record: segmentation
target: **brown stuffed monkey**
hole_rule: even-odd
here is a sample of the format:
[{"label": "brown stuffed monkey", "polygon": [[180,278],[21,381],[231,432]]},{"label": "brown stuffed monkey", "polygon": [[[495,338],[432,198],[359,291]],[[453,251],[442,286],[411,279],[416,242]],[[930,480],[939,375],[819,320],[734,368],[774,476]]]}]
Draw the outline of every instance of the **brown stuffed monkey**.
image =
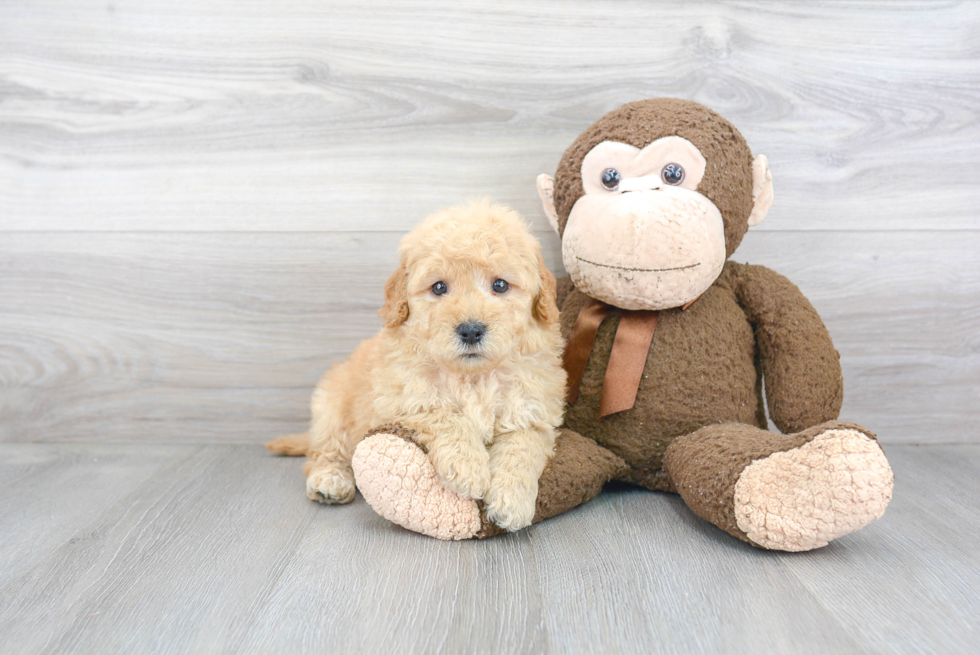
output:
[{"label": "brown stuffed monkey", "polygon": [[[892,496],[893,474],[874,434],[857,425],[836,421],[843,400],[839,356],[817,312],[794,284],[767,268],[728,261],[749,227],[761,223],[774,197],[766,157],[753,157],[742,135],[724,118],[697,103],[672,98],[633,102],[608,113],[579,136],[562,157],[555,178],[541,174],[537,183],[546,214],[562,241],[563,261],[569,276],[559,282],[558,300],[569,381],[567,416],[553,456],[540,479],[535,521],[557,515],[593,498],[612,479],[679,494],[697,515],[753,546],[794,552],[818,548],[881,517]],[[410,439],[393,438],[389,429],[362,442],[353,458],[358,487],[379,514],[411,529],[442,538],[486,537],[503,531],[485,519],[479,502],[454,496],[433,480],[405,482],[428,462]],[[772,420],[782,434],[767,430],[766,403]]]}]

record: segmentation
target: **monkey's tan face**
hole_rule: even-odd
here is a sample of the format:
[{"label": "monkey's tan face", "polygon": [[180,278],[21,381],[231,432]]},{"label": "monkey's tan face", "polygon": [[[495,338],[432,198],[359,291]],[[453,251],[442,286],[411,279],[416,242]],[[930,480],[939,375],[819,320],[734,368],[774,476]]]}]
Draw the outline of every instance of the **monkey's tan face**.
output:
[{"label": "monkey's tan face", "polygon": [[696,190],[705,172],[706,160],[691,142],[675,135],[654,141],[642,150],[626,144],[609,141],[598,144],[584,158],[581,170],[584,194],[572,207],[563,236],[563,262],[576,287],[591,296],[620,308],[632,310],[657,310],[681,306],[695,299],[707,290],[721,272],[727,257],[723,217],[715,205]]}]

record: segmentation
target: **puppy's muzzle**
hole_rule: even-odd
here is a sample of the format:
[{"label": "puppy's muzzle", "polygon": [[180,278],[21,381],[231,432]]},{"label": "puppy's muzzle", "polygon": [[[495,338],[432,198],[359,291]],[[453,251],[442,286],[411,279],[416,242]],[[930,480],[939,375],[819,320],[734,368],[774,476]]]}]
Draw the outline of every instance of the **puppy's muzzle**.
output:
[{"label": "puppy's muzzle", "polygon": [[466,346],[476,346],[480,344],[487,330],[486,324],[478,321],[468,321],[457,326],[456,329],[457,338]]}]

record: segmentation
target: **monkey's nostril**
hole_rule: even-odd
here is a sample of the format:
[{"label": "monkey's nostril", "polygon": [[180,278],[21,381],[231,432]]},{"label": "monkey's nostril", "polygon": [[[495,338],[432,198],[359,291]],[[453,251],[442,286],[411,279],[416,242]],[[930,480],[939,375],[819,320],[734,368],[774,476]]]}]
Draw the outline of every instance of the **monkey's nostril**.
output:
[{"label": "monkey's nostril", "polygon": [[470,321],[457,326],[456,332],[460,340],[467,345],[474,345],[480,342],[486,332],[486,325],[481,322],[475,321]]}]

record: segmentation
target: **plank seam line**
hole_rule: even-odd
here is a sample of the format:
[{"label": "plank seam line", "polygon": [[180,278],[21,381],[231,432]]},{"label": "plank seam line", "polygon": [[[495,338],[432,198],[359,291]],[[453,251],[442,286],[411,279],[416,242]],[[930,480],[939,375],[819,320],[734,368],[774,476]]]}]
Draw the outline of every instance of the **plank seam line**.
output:
[{"label": "plank seam line", "polygon": [[[287,234],[303,235],[318,234],[406,234],[411,226],[404,229],[355,230],[351,229],[317,230],[142,230],[138,229],[120,230],[62,230],[58,229],[36,230],[0,229],[0,234],[13,235],[36,235],[81,234],[103,235],[107,234],[154,235],[172,235]],[[953,228],[913,229],[909,228],[885,229],[773,229],[754,230],[749,234],[790,234],[811,233],[834,234],[858,234],[862,233],[877,234],[933,234],[980,233],[980,227],[975,228]],[[552,230],[544,229],[531,230],[535,234],[553,234]]]}]

